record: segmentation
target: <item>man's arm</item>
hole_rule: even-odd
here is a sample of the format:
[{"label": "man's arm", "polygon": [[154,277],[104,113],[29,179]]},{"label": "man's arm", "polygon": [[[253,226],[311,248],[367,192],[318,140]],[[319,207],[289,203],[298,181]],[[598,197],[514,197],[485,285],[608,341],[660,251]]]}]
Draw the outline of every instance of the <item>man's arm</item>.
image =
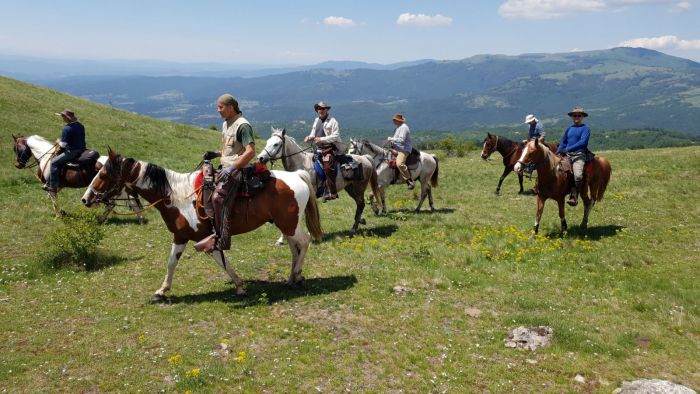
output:
[{"label": "man's arm", "polygon": [[331,130],[330,135],[320,138],[320,143],[332,143],[341,142],[340,134],[339,129],[339,125],[336,119],[332,118],[329,122],[329,126]]},{"label": "man's arm", "polygon": [[245,146],[245,151],[240,155],[238,157],[234,162],[232,166],[239,169],[246,167],[249,163],[255,156],[256,154],[255,150],[254,143],[252,143]]},{"label": "man's arm", "polygon": [[581,131],[581,136],[577,142],[568,148],[569,151],[576,151],[581,149],[582,148],[587,148],[590,136],[590,129],[588,126],[584,126],[582,132]]}]

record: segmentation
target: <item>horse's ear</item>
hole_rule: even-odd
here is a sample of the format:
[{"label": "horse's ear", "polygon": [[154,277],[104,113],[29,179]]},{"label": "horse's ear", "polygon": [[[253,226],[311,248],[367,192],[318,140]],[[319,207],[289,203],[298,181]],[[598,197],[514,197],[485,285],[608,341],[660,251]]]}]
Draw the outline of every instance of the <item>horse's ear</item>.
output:
[{"label": "horse's ear", "polygon": [[487,132],[487,138],[491,138],[491,136],[490,132]]},{"label": "horse's ear", "polygon": [[115,160],[117,155],[115,151],[109,146],[108,147],[108,157],[110,161],[111,161]]},{"label": "horse's ear", "polygon": [[16,142],[17,138],[13,133],[12,135],[13,138]]},{"label": "horse's ear", "polygon": [[282,136],[285,136],[286,134],[286,128],[283,128],[282,131]]},{"label": "horse's ear", "polygon": [[534,141],[534,143],[536,147],[538,146],[540,142],[539,138],[535,138]]},{"label": "horse's ear", "polygon": [[540,144],[544,144],[544,137],[541,136],[537,138],[537,139]]}]

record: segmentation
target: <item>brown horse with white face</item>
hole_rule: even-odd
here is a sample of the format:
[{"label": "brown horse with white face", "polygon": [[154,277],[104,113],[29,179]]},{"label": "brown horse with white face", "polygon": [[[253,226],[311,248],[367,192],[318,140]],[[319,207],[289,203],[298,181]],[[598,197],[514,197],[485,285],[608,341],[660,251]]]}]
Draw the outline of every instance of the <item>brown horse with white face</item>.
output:
[{"label": "brown horse with white face", "polygon": [[[560,169],[560,158],[543,144],[543,139],[529,141],[525,147],[514,168],[516,172],[521,172],[527,165],[534,164],[538,174],[538,188],[536,221],[534,227],[534,233],[538,232],[545,201],[552,198],[558,203],[562,234],[567,228],[565,216],[565,197],[571,189],[569,175]],[[587,228],[589,214],[595,203],[602,199],[611,176],[611,166],[607,159],[596,155],[594,160],[586,164],[584,175],[584,181],[580,195],[584,204],[584,215],[580,227],[583,229]]]},{"label": "brown horse with white face", "polygon": [[[106,164],[95,177],[81,199],[86,206],[91,206],[95,203],[110,198],[111,194],[125,186],[129,186],[158,210],[169,231],[173,234],[171,253],[168,262],[168,271],[162,286],[155,292],[153,299],[157,301],[165,298],[165,292],[171,288],[174,271],[188,241],[198,242],[212,233],[211,224],[201,205],[197,204],[197,190],[194,183],[201,172],[179,173],[145,162],[119,156],[110,149]],[[274,223],[280,230],[288,242],[292,253],[292,266],[288,284],[299,285],[303,280],[301,273],[311,237],[301,227],[302,216],[306,215],[306,224],[314,240],[322,237],[317,204],[308,175],[304,172],[271,171],[271,176],[262,189],[253,196],[237,198],[229,216],[230,235],[249,232],[269,222]],[[215,249],[210,255],[227,273],[235,283],[237,295],[244,295],[243,283],[221,251]]]},{"label": "brown horse with white face", "polygon": [[[486,161],[492,153],[498,151],[503,158],[504,170],[499,180],[495,193],[500,195],[500,190],[502,183],[509,173],[513,171],[519,157],[521,156],[524,144],[510,140],[504,137],[487,133],[487,137],[484,139],[481,158]],[[523,176],[522,172],[517,172],[520,188],[518,193],[523,193]],[[548,143],[547,145],[554,153],[558,145]]]}]

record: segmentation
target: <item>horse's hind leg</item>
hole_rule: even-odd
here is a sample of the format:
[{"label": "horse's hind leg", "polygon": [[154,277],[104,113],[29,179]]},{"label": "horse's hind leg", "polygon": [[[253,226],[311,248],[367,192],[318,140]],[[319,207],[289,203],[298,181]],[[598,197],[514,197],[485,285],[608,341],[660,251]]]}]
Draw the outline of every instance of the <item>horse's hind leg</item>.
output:
[{"label": "horse's hind leg", "polygon": [[363,222],[362,215],[365,206],[364,197],[364,190],[358,190],[355,184],[352,184],[347,190],[351,197],[355,200],[356,204],[356,209],[354,219],[354,223],[351,231],[354,235],[359,229],[359,225]]},{"label": "horse's hind leg", "polygon": [[301,226],[299,223],[296,228],[293,236],[287,236],[286,238],[289,244],[292,256],[292,263],[290,275],[287,283],[292,286],[299,285],[303,282],[304,278],[302,272],[305,256],[308,249],[311,237],[307,233],[303,231]]},{"label": "horse's hind leg", "polygon": [[499,195],[501,186],[504,180],[507,176],[512,170],[507,167],[506,167],[503,172],[500,178],[496,189],[495,194]]},{"label": "horse's hind leg", "polygon": [[221,250],[215,250],[208,254],[216,261],[218,265],[222,267],[229,276],[233,282],[236,289],[236,295],[241,296],[247,295],[244,287],[244,283],[235,271],[229,261],[225,256]]},{"label": "horse's hind leg", "polygon": [[[421,180],[421,193],[419,202],[417,207],[414,212],[418,213],[419,212],[424,201],[428,195],[430,187],[429,182],[430,181],[427,181]],[[432,202],[431,205],[431,211],[432,209]]]},{"label": "horse's hind leg", "polygon": [[171,249],[171,253],[168,259],[167,273],[162,285],[154,294],[152,297],[152,301],[161,301],[165,298],[165,294],[171,287],[175,269],[186,245],[186,243],[178,244],[173,242]]},{"label": "horse's hind leg", "polygon": [[595,200],[592,200],[587,194],[584,189],[582,193],[582,198],[584,205],[584,213],[582,221],[580,225],[581,230],[582,229],[587,229],[589,214],[595,204]]},{"label": "horse's hind leg", "polygon": [[564,200],[557,201],[559,210],[559,215],[561,223],[561,228],[560,233],[562,234],[567,230],[568,226],[565,217],[565,207]]}]

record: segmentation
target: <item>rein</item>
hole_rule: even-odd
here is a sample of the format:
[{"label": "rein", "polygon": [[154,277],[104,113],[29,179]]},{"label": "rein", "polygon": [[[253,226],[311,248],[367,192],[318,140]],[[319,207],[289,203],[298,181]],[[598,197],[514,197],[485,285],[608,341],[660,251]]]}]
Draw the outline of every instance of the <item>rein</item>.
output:
[{"label": "rein", "polygon": [[[265,147],[263,150],[270,157],[270,161],[273,165],[276,160],[280,160],[304,153],[315,148],[311,145],[306,148],[302,149],[298,152],[293,153],[286,156],[286,136],[278,136],[281,140],[281,145],[276,151],[274,155]],[[277,154],[282,154],[278,157],[274,158]]]},{"label": "rein", "polygon": [[[34,156],[33,151],[30,155],[35,161],[29,165],[26,164],[29,158],[22,161],[20,161],[21,158],[28,149],[31,153],[31,149],[27,144],[25,138],[25,148],[22,153],[18,159],[18,163],[22,165],[22,169],[31,169],[39,166],[39,173],[43,173],[46,167],[41,168],[40,160],[45,156],[50,153],[51,154],[47,163],[50,163],[53,158],[56,156],[58,143],[55,144],[38,158]],[[35,173],[32,174],[41,182],[43,182],[39,176]]]}]

